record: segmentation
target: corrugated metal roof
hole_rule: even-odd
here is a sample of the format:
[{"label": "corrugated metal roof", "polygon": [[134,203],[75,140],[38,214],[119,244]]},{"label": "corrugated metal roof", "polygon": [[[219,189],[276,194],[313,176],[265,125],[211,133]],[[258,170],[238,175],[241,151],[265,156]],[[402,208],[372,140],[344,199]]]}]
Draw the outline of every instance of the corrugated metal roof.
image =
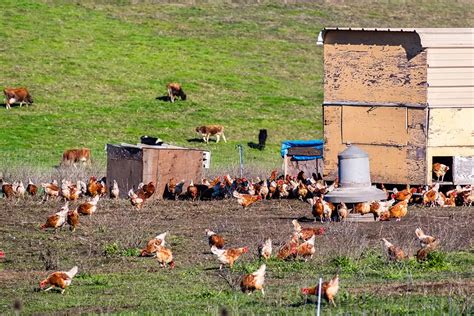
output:
[{"label": "corrugated metal roof", "polygon": [[317,44],[321,46],[324,42],[324,36],[327,31],[355,31],[378,32],[416,32],[420,37],[422,47],[426,48],[431,47],[474,47],[474,28],[372,28],[350,27],[325,27],[319,34]]}]

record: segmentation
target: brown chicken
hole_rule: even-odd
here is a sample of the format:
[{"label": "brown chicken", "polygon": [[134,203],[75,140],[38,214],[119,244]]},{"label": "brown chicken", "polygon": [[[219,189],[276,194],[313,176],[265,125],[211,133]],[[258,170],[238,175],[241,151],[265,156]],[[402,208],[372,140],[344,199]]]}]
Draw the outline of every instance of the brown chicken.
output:
[{"label": "brown chicken", "polygon": [[444,181],[444,177],[446,174],[450,169],[449,167],[443,164],[439,163],[434,163],[432,168],[433,172],[437,177],[437,181],[440,181],[440,177],[442,183]]},{"label": "brown chicken", "polygon": [[266,260],[267,260],[271,257],[272,253],[272,241],[269,237],[265,242],[259,245],[258,248],[258,253],[259,259],[263,258]]},{"label": "brown chicken", "polygon": [[223,249],[225,242],[224,238],[220,235],[219,235],[212,231],[208,229],[205,230],[205,231],[208,238],[209,246],[212,247],[214,246],[219,249]]},{"label": "brown chicken", "polygon": [[358,203],[354,206],[353,211],[358,214],[363,215],[370,213],[370,208],[371,202],[361,202],[363,203]]},{"label": "brown chicken", "polygon": [[155,253],[157,261],[159,262],[162,268],[165,268],[167,264],[169,265],[170,269],[173,269],[175,265],[172,253],[170,249],[163,246],[158,246]]},{"label": "brown chicken", "polygon": [[[334,301],[335,296],[336,296],[339,289],[339,277],[340,276],[336,275],[329,281],[323,282],[321,285],[322,294],[321,292],[322,297],[328,301],[328,303],[332,303],[335,308],[337,306],[336,305]],[[301,290],[302,294],[307,295],[318,295],[318,289],[319,285],[314,287],[306,288],[302,288]]]},{"label": "brown chicken", "polygon": [[381,239],[384,243],[384,247],[389,260],[392,261],[400,261],[406,258],[408,258],[407,257],[401,248],[395,246],[384,238]]},{"label": "brown chicken", "polygon": [[191,180],[190,184],[187,188],[187,196],[193,201],[194,201],[198,198],[199,192],[198,188],[194,185],[193,180]]},{"label": "brown chicken", "polygon": [[318,228],[308,227],[302,228],[301,226],[296,219],[292,221],[292,223],[294,227],[294,231],[305,241],[309,240],[312,236],[319,235],[323,235],[325,231],[323,227]]},{"label": "brown chicken", "polygon": [[132,205],[134,207],[137,209],[141,209],[145,200],[144,198],[140,197],[135,193],[134,194],[133,189],[131,189],[128,194],[129,197]]},{"label": "brown chicken", "polygon": [[96,195],[100,195],[102,189],[102,185],[98,182],[96,177],[92,176],[93,177],[90,177],[87,187],[87,194],[92,197],[95,197]]},{"label": "brown chicken", "polygon": [[314,243],[315,245],[315,239],[316,235],[313,235],[310,239],[301,244],[297,247],[297,256],[301,257],[306,261],[312,258],[315,252],[315,248]]},{"label": "brown chicken", "polygon": [[436,202],[438,201],[439,197],[439,187],[440,187],[439,183],[436,183],[432,188],[426,191],[423,195],[423,206],[436,206]]},{"label": "brown chicken", "polygon": [[216,255],[218,259],[221,263],[220,268],[221,270],[223,267],[223,265],[228,264],[230,268],[232,268],[235,261],[243,254],[248,252],[248,247],[234,248],[229,249],[225,250],[223,249],[219,249],[215,246],[211,246],[211,252]]},{"label": "brown chicken", "polygon": [[260,195],[255,195],[243,194],[239,193],[236,191],[234,191],[233,194],[234,197],[237,198],[238,203],[245,209],[245,208],[258,201],[262,199]]},{"label": "brown chicken", "polygon": [[2,191],[5,198],[10,198],[14,196],[15,194],[15,192],[13,188],[13,185],[8,183],[4,183],[2,186]]},{"label": "brown chicken", "polygon": [[[155,187],[152,181],[147,184],[143,185],[142,190],[143,190],[143,194],[145,199],[149,199],[155,192]],[[136,193],[139,195],[141,195],[138,192]]]},{"label": "brown chicken", "polygon": [[59,197],[60,191],[60,189],[56,181],[51,182],[53,183],[42,183],[41,186],[43,187],[45,196],[44,199],[47,200],[50,198],[55,198]]},{"label": "brown chicken", "polygon": [[29,180],[28,184],[26,188],[26,192],[31,196],[35,196],[37,193],[38,189],[36,185],[29,179]]},{"label": "brown chicken", "polygon": [[407,188],[401,191],[398,191],[395,187],[393,190],[392,198],[393,198],[398,201],[410,200],[413,194],[417,192],[417,189],[415,188],[410,188],[410,185],[407,185]]},{"label": "brown chicken", "polygon": [[337,212],[339,220],[340,221],[344,221],[347,217],[349,215],[349,211],[345,203],[343,202],[342,202],[338,205]]},{"label": "brown chicken", "polygon": [[331,222],[332,213],[335,209],[335,206],[330,202],[328,202],[324,201],[324,196],[320,196],[322,197],[316,197],[313,199],[309,200],[312,207],[312,215],[314,216],[315,220],[315,222],[318,217],[320,219],[321,223],[327,219]]},{"label": "brown chicken", "polygon": [[77,210],[78,210],[79,213],[83,215],[92,215],[95,211],[96,213],[97,206],[98,200],[99,202],[100,196],[99,195],[95,195],[93,199],[87,202],[80,204]]},{"label": "brown chicken", "polygon": [[380,220],[382,221],[386,221],[390,219],[391,218],[396,218],[396,221],[400,221],[402,217],[406,216],[408,209],[408,200],[404,200],[399,202],[393,206],[390,207],[388,211],[383,212],[380,216]]},{"label": "brown chicken", "polygon": [[247,292],[249,294],[257,290],[261,291],[262,295],[264,295],[264,278],[266,270],[266,264],[262,264],[259,268],[258,270],[251,274],[244,275],[244,276],[240,284],[240,285],[242,292],[246,293]]},{"label": "brown chicken", "polygon": [[42,229],[50,228],[54,228],[55,230],[63,226],[66,222],[67,216],[68,211],[69,213],[68,202],[66,202],[66,203],[61,209],[61,210],[53,215],[49,216],[45,224],[43,224],[39,227]]},{"label": "brown chicken", "polygon": [[281,247],[280,248],[277,253],[277,258],[283,260],[293,259],[296,258],[298,246],[299,244],[299,234],[296,232],[294,232],[290,241],[285,244]]},{"label": "brown chicken", "polygon": [[165,238],[168,232],[164,232],[164,233],[158,235],[149,241],[148,242],[146,246],[142,250],[140,254],[141,257],[150,256],[154,256],[157,250],[158,250],[158,246],[165,246]]},{"label": "brown chicken", "polygon": [[300,200],[304,200],[308,194],[308,190],[306,186],[301,180],[300,180],[298,184],[297,193],[297,195]]},{"label": "brown chicken", "polygon": [[77,210],[78,209],[72,211],[68,211],[66,220],[67,222],[70,226],[70,229],[73,233],[75,230],[77,225],[78,227],[79,223],[79,214]]},{"label": "brown chicken", "polygon": [[423,247],[418,250],[416,255],[417,261],[421,262],[426,260],[429,254],[435,250],[436,250],[439,244],[439,240],[435,240],[435,241]]},{"label": "brown chicken", "polygon": [[45,285],[51,285],[44,291],[48,291],[56,287],[61,289],[61,294],[63,294],[64,293],[66,288],[71,284],[72,278],[76,275],[78,271],[78,267],[74,266],[71,270],[67,271],[55,272],[51,274],[45,279],[40,282],[40,288],[43,289],[47,286]]},{"label": "brown chicken", "polygon": [[433,243],[437,240],[436,238],[425,234],[421,228],[417,228],[415,231],[415,233],[417,237],[420,242],[421,246],[424,247],[428,246],[428,245]]}]

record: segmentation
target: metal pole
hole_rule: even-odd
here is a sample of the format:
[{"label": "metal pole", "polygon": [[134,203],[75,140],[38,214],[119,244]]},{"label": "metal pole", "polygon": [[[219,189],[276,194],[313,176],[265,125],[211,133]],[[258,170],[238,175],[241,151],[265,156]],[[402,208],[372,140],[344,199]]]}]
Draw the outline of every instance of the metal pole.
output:
[{"label": "metal pole", "polygon": [[317,307],[316,316],[320,316],[320,312],[321,296],[322,279],[320,276],[319,280],[318,293],[318,300]]},{"label": "metal pole", "polygon": [[243,163],[244,165],[243,158],[243,146],[241,144],[237,145],[237,146],[239,150],[240,167],[240,177],[243,178],[243,166],[244,168]]}]

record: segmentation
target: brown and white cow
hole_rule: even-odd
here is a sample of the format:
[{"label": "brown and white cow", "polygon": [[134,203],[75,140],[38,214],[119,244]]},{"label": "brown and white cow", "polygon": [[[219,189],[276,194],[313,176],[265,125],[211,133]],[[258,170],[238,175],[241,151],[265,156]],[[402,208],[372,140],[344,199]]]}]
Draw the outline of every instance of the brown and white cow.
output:
[{"label": "brown and white cow", "polygon": [[196,132],[200,133],[202,135],[204,142],[209,143],[209,140],[210,136],[216,136],[216,143],[218,143],[220,139],[221,135],[225,143],[226,139],[224,133],[224,127],[221,125],[206,125],[204,126],[196,127]]},{"label": "brown and white cow", "polygon": [[89,148],[80,148],[78,149],[73,149],[65,150],[63,154],[62,161],[62,165],[69,165],[73,164],[75,167],[77,162],[86,163],[90,162],[90,158],[91,152]]},{"label": "brown and white cow", "polygon": [[20,88],[6,88],[3,90],[5,97],[5,104],[7,109],[11,109],[11,104],[17,103],[19,102],[20,103],[20,107],[24,104],[28,105],[33,103],[33,100],[27,89],[27,88],[22,87]]},{"label": "brown and white cow", "polygon": [[182,101],[186,100],[186,95],[183,90],[180,84],[178,83],[169,83],[168,85],[167,83],[167,88],[168,96],[171,102],[173,103],[176,98],[179,97],[180,97]]}]

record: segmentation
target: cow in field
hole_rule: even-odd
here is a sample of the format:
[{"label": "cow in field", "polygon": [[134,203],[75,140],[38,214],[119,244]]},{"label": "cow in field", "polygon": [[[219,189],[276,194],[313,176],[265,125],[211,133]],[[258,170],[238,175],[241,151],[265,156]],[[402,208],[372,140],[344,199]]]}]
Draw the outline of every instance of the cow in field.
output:
[{"label": "cow in field", "polygon": [[216,136],[216,143],[218,143],[220,139],[221,135],[225,143],[226,139],[224,133],[224,127],[221,125],[206,125],[204,126],[196,127],[196,132],[200,133],[202,135],[204,142],[209,143],[209,140],[210,136]]},{"label": "cow in field", "polygon": [[63,154],[62,161],[62,165],[69,165],[73,164],[75,167],[77,162],[86,163],[90,163],[90,157],[91,153],[89,148],[81,148],[79,149],[73,149],[65,150]]},{"label": "cow in field", "polygon": [[171,83],[167,84],[167,89],[169,100],[173,103],[176,98],[179,97],[180,97],[182,101],[186,100],[186,95],[183,90],[180,84],[178,83]]},{"label": "cow in field", "polygon": [[5,97],[5,104],[7,109],[10,109],[12,104],[16,103],[20,103],[20,107],[24,104],[28,105],[33,103],[33,100],[27,89],[23,87],[19,88],[6,88],[3,90]]}]

